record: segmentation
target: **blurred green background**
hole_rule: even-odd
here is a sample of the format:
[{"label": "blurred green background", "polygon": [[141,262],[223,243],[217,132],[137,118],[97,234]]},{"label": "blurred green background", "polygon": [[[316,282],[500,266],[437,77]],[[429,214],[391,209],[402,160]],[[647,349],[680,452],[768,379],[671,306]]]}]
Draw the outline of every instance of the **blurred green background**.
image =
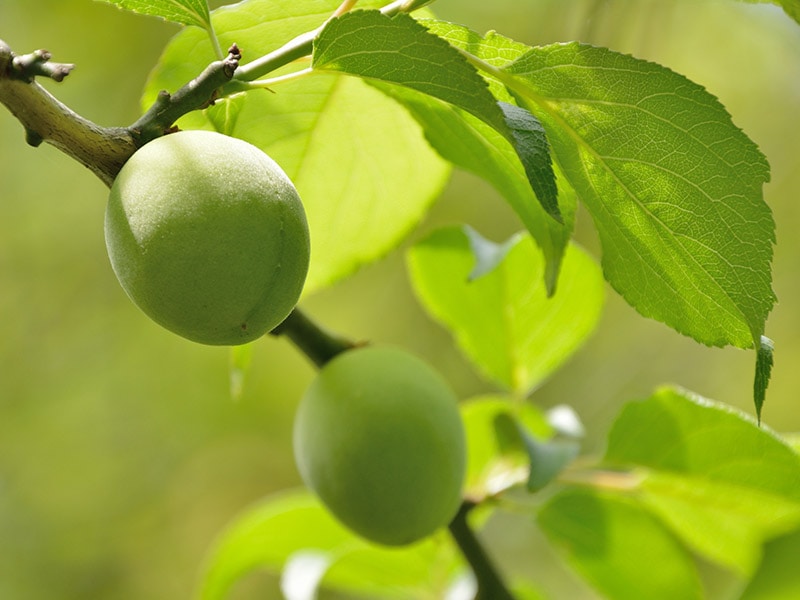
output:
[{"label": "blurred green background", "polygon": [[[50,147],[28,148],[18,122],[0,108],[0,600],[78,599],[171,600],[190,597],[205,552],[221,529],[238,511],[273,491],[298,485],[290,438],[293,408],[314,371],[286,341],[265,338],[254,345],[253,369],[242,398],[234,403],[228,394],[228,350],[195,345],[159,329],[128,301],[107,264],[102,228],[106,188],[91,173]],[[726,105],[737,124],[757,142],[772,164],[772,181],[765,190],[779,227],[773,274],[779,301],[766,330],[776,343],[776,364],[763,418],[778,431],[800,430],[797,391],[800,387],[800,249],[798,196],[800,192],[800,27],[772,5],[751,5],[725,0],[441,0],[434,6],[440,16],[482,31],[493,29],[530,45],[580,39],[660,62],[704,85]],[[611,292],[599,330],[572,361],[533,395],[542,407],[565,402],[576,407],[588,428],[587,452],[601,452],[605,433],[622,403],[644,396],[661,383],[675,383],[751,412],[753,352],[704,348],[659,324],[644,320]],[[21,53],[44,46],[59,60],[79,65],[65,83],[45,85],[79,113],[103,125],[128,125],[139,115],[139,94],[148,73],[176,26],[131,14],[91,0],[1,0],[0,37]],[[417,307],[407,283],[402,248],[347,281],[304,302],[305,309],[329,327],[353,337],[398,343],[429,359],[446,374],[463,398],[492,389],[475,375],[444,332]],[[457,172],[444,195],[413,238],[441,224],[469,221],[498,241],[521,228],[515,216],[487,184]],[[488,535],[506,570],[534,575],[555,598],[592,598],[586,588],[560,571],[546,579],[553,558],[533,530],[499,524]],[[268,597],[277,580],[255,578],[236,592],[239,598]],[[578,240],[600,256],[587,214],[579,215]]]}]

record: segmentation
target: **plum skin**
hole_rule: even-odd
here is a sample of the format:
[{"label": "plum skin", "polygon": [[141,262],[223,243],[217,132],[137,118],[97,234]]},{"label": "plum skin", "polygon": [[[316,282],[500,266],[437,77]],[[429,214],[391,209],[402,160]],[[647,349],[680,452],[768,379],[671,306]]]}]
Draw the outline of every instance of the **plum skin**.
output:
[{"label": "plum skin", "polygon": [[127,161],[112,185],[105,217],[106,245],[113,270],[126,293],[143,312],[165,328],[195,342],[212,345],[235,345],[250,342],[279,325],[296,305],[302,291],[309,265],[310,243],[305,212],[294,185],[275,161],[255,146],[241,140],[210,131],[191,130],[166,135],[144,145]]},{"label": "plum skin", "polygon": [[367,540],[389,546],[410,544],[431,534],[451,520],[459,508],[465,472],[465,435],[455,395],[445,380],[424,361],[400,349],[381,346],[369,346],[344,352],[325,365],[306,391],[299,405],[294,426],[294,449],[296,461],[303,480],[342,523]]}]

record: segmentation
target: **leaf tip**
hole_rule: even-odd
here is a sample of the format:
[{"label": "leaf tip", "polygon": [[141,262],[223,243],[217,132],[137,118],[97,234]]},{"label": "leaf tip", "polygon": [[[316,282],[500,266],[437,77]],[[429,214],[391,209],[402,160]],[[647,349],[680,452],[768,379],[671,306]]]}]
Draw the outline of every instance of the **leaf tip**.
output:
[{"label": "leaf tip", "polygon": [[761,424],[761,415],[767,389],[771,376],[771,372],[774,360],[774,342],[768,337],[761,335],[757,345],[756,368],[754,382],[754,401],[758,423]]}]

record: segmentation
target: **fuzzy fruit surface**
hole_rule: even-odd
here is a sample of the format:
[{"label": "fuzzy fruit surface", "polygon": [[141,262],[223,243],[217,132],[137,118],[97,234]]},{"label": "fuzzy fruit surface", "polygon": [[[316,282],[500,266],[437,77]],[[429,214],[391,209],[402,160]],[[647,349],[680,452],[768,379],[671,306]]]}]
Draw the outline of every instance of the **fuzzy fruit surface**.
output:
[{"label": "fuzzy fruit surface", "polygon": [[290,313],[300,297],[309,264],[309,235],[304,209],[292,182],[272,159],[255,146],[238,139],[207,131],[182,131],[156,139],[142,147],[128,160],[112,186],[105,218],[105,238],[112,267],[125,292],[140,309],[160,325],[195,342],[214,345],[236,345],[254,340],[274,328]]},{"label": "fuzzy fruit surface", "polygon": [[299,470],[304,481],[341,522],[366,539],[385,545],[404,545],[426,537],[450,521],[459,508],[466,461],[464,431],[455,395],[441,376],[422,360],[402,350],[389,347],[367,347],[344,352],[323,367],[304,395],[298,409],[294,429],[294,451]]}]

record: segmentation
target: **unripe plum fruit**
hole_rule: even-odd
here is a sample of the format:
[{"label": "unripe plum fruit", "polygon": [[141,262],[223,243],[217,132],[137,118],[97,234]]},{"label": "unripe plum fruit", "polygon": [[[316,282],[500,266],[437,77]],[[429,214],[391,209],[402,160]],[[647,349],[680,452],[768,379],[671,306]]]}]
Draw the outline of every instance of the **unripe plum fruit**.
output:
[{"label": "unripe plum fruit", "polygon": [[343,352],[326,364],[305,393],[298,408],[294,428],[294,451],[299,470],[304,481],[342,523],[366,539],[385,545],[404,545],[426,537],[449,522],[458,510],[465,470],[465,435],[454,393],[441,376],[422,360],[402,350],[390,347],[370,346]]},{"label": "unripe plum fruit", "polygon": [[113,183],[105,217],[106,246],[114,272],[131,300],[158,324],[190,340],[210,345],[234,345],[249,342],[279,325],[295,306],[301,293],[309,265],[309,235],[305,213],[295,187],[276,162],[258,148],[246,142],[214,132],[192,130],[166,135],[144,145],[128,160]]}]

